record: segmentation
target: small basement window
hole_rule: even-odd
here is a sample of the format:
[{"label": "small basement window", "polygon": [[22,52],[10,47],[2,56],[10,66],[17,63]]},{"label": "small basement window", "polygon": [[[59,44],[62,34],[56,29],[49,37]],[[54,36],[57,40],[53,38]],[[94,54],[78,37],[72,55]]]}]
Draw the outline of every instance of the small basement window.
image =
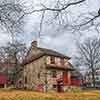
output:
[{"label": "small basement window", "polygon": [[54,84],[53,87],[54,88],[58,87]]}]

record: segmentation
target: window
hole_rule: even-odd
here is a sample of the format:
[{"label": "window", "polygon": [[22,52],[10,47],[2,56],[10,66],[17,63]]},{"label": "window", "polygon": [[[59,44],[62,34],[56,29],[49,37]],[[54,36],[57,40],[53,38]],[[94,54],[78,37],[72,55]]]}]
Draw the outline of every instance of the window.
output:
[{"label": "window", "polygon": [[58,87],[54,84],[53,87],[54,88]]},{"label": "window", "polygon": [[40,73],[38,73],[38,79],[40,79]]},{"label": "window", "polygon": [[25,75],[25,84],[27,84],[27,77]]},{"label": "window", "polygon": [[57,75],[56,71],[52,71],[52,78],[56,78],[57,76]]},{"label": "window", "polygon": [[64,59],[62,57],[60,60],[61,65],[64,65]]},{"label": "window", "polygon": [[96,75],[100,75],[100,71],[96,71],[95,75],[96,73]]},{"label": "window", "polygon": [[51,64],[55,64],[55,57],[53,56],[51,56],[50,59]]}]

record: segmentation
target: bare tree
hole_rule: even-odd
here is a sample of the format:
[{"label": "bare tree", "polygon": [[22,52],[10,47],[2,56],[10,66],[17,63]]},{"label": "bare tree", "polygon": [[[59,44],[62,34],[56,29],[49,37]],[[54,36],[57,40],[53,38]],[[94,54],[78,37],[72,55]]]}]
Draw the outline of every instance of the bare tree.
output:
[{"label": "bare tree", "polygon": [[[79,13],[81,14],[77,16],[77,19],[74,18],[73,21],[74,22],[68,21],[68,15],[70,11],[70,9],[69,11],[70,7],[73,7],[73,11],[76,6],[80,6],[81,9],[81,5],[86,5],[87,1],[89,5],[89,1],[85,0],[55,0],[53,6],[51,7],[42,3],[39,5],[41,6],[40,9],[33,9],[32,11],[26,12],[24,13],[27,14],[31,14],[36,12],[40,12],[42,17],[41,16],[40,26],[39,35],[41,30],[42,32],[42,27],[41,27],[46,17],[46,13],[48,12],[52,12],[53,16],[54,16],[52,20],[51,18],[52,23],[56,21],[54,21],[55,19],[60,26],[60,28],[62,27],[64,29],[69,30],[73,32],[78,31],[88,30],[90,27],[94,26],[96,31],[99,33],[100,33],[99,30],[100,22],[98,21],[100,17],[100,9],[96,10],[95,13],[91,11],[89,11],[85,13]],[[82,19],[81,21],[79,20]]]},{"label": "bare tree", "polygon": [[92,79],[94,88],[95,86],[95,70],[98,66],[99,68],[100,62],[100,39],[99,39],[95,37],[96,38],[92,38],[84,39],[86,40],[82,43],[78,45],[79,49],[79,52],[77,57],[75,58],[77,58],[77,62],[79,65],[84,67],[84,66],[90,69],[90,70],[92,74]]},{"label": "bare tree", "polygon": [[7,32],[5,33],[10,33],[12,37],[12,41],[14,41],[14,35],[17,31],[17,34],[20,30],[20,28],[23,23],[23,18],[25,14],[24,15],[23,7],[20,3],[15,0],[0,0],[0,29],[2,29],[2,30]]},{"label": "bare tree", "polygon": [[[2,28],[8,32],[12,34],[12,40],[14,40],[14,34],[16,33],[18,34],[20,29],[23,29],[23,25],[21,28],[21,26],[24,22],[24,17],[29,15],[35,13],[39,12],[41,15],[40,24],[39,33],[39,37],[42,30],[42,26],[48,16],[47,12],[48,13],[49,13],[54,17],[51,19],[51,23],[56,22],[54,21],[58,22],[55,24],[59,24],[59,27],[64,29],[69,30],[72,32],[86,30],[87,28],[87,30],[92,26],[94,26],[96,31],[99,33],[100,33],[99,30],[100,22],[98,21],[100,17],[100,9],[96,10],[94,15],[94,13],[92,11],[84,13],[79,13],[81,14],[77,16],[77,19],[73,20],[73,22],[72,23],[69,19],[68,21],[68,16],[70,17],[72,17],[68,15],[70,11],[74,9],[75,6],[80,6],[81,9],[81,5],[86,5],[87,1],[89,4],[89,1],[85,0],[54,0],[54,2],[51,6],[41,3],[43,1],[41,0],[39,7],[35,9],[35,6],[33,2],[31,10],[26,6],[25,5],[26,3],[21,4],[21,0],[6,0],[1,0],[0,3],[0,24],[1,24],[0,28]],[[73,9],[69,10],[72,6],[73,8]],[[83,16],[83,18],[80,22],[80,20]],[[51,1],[48,1],[48,5],[49,3]],[[86,15],[88,16],[85,16]],[[77,23],[78,22],[80,23]]]},{"label": "bare tree", "polygon": [[7,74],[9,78],[9,82],[13,82],[11,83],[14,84],[16,80],[17,76],[17,73],[20,69],[21,71],[21,65],[20,65],[23,61],[24,60],[26,55],[27,49],[25,44],[18,42],[13,43],[15,44],[9,43],[8,42],[7,46],[4,46],[0,48],[0,64],[4,63],[2,64],[7,64],[10,66],[8,68],[6,67],[3,72],[4,74],[6,71],[6,75]]},{"label": "bare tree", "polygon": [[[51,12],[52,12],[51,17],[53,14],[53,18],[51,19],[51,23],[49,19],[49,23],[50,23],[54,24],[52,23],[55,22],[55,19],[59,25],[60,29],[63,25],[63,28],[67,27],[66,28],[67,30],[70,26],[71,31],[72,29],[76,29],[75,30],[81,26],[83,25],[74,25],[74,26],[69,23],[68,20],[66,23],[66,20],[68,16],[68,11],[66,11],[70,8],[69,7],[73,6],[77,5],[76,6],[81,4],[85,2],[87,0],[75,0],[77,1],[73,0],[74,1],[71,0],[71,2],[69,1],[63,0],[59,1],[61,0],[55,0],[54,4],[56,4],[52,7],[48,7],[50,6],[44,5],[42,2],[40,5],[40,9],[33,9],[32,11],[26,12],[25,11],[26,16],[28,14],[37,13],[35,12],[40,12],[41,14],[40,26],[39,33],[39,37],[42,30],[42,25],[44,21],[48,15],[45,14]],[[88,21],[87,23],[89,23]]]}]

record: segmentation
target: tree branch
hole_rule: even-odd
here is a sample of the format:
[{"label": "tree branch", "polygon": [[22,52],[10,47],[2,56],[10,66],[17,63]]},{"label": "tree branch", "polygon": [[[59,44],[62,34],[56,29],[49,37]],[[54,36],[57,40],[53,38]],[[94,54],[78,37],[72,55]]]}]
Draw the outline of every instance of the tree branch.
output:
[{"label": "tree branch", "polygon": [[42,26],[44,18],[45,12],[46,11],[43,11],[41,19],[39,32],[38,35],[39,33],[39,37],[40,39],[40,34],[42,30]]},{"label": "tree branch", "polygon": [[99,13],[98,15],[95,16],[85,23],[78,25],[75,26],[81,26],[79,27],[86,25],[91,22],[95,20],[96,18],[100,17]]},{"label": "tree branch", "polygon": [[60,12],[66,9],[70,6],[79,4],[87,0],[81,0],[79,1],[67,4],[66,5],[65,7],[59,8],[49,8],[44,5],[42,5],[44,8],[36,10],[30,11],[32,12],[24,13],[27,14],[31,14],[35,12],[48,11],[55,11]]}]

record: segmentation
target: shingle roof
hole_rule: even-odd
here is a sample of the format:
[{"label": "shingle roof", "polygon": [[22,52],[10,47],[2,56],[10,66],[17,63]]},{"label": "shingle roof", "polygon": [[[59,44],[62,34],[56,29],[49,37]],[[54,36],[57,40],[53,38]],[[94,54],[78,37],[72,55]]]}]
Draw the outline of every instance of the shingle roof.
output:
[{"label": "shingle roof", "polygon": [[70,59],[70,57],[66,56],[63,54],[53,50],[44,48],[37,47],[38,49],[42,51],[45,55],[50,55],[63,58]]},{"label": "shingle roof", "polygon": [[75,76],[73,77],[77,76],[75,77],[80,76],[81,78],[81,73],[76,69],[73,70],[75,71],[71,71],[71,75],[72,77]]},{"label": "shingle roof", "polygon": [[22,65],[28,64],[29,63],[45,55],[48,55],[58,57],[69,59],[71,58],[69,57],[64,55],[56,51],[49,49],[44,48],[36,47],[38,51],[39,49],[41,52],[37,54],[32,56],[31,58],[27,59],[24,60]]},{"label": "shingle roof", "polygon": [[38,54],[35,56],[33,56],[29,59],[25,59],[21,65],[25,65],[41,57],[45,54],[41,53],[39,54]]}]

